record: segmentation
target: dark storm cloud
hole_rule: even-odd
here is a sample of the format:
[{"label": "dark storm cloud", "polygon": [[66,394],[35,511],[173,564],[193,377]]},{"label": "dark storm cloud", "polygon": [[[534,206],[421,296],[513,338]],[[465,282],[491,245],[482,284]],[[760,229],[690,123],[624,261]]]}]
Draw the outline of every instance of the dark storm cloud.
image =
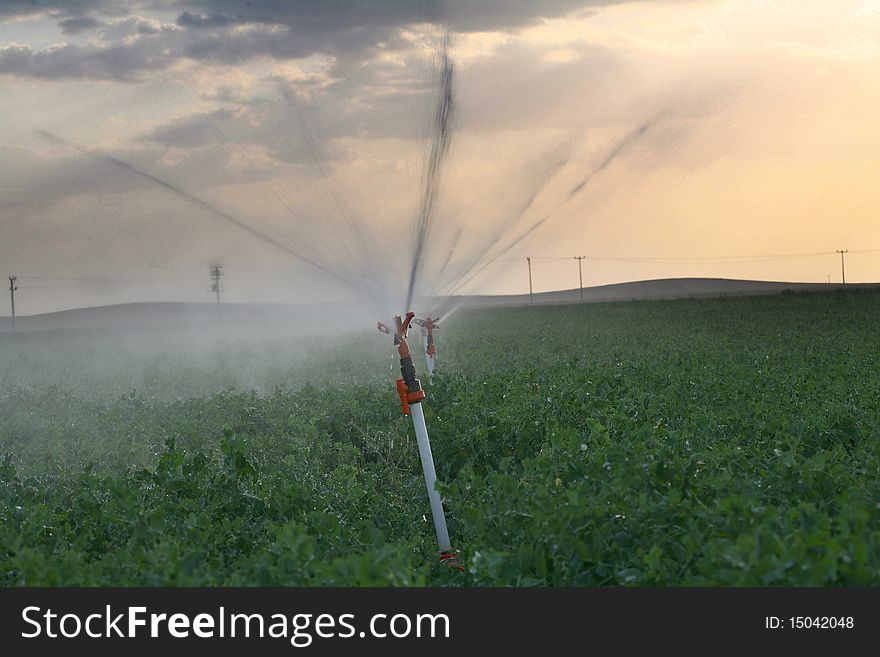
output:
[{"label": "dark storm cloud", "polygon": [[[380,43],[394,44],[397,31],[406,25],[439,20],[462,32],[516,28],[583,9],[627,1],[569,0],[450,0],[439,2],[405,0],[375,0],[369,3],[346,0],[255,0],[245,3],[229,0],[181,0],[159,3],[149,0],[121,3],[104,0],[75,0],[71,2],[28,0],[10,0],[0,3],[0,18],[46,13],[62,20],[58,26],[67,34],[100,28],[97,41],[84,45],[61,44],[37,51],[26,44],[0,44],[0,74],[49,79],[83,78],[129,80],[143,79],[149,72],[164,70],[183,58],[231,65],[262,56],[280,59],[303,58],[318,52],[356,60],[361,54]],[[174,24],[165,25],[139,17],[159,8],[166,13],[178,13]]]},{"label": "dark storm cloud", "polygon": [[0,0],[0,21],[5,17],[22,17],[45,13],[50,13],[55,16],[66,16],[75,17],[97,12],[110,16],[126,15],[134,3],[121,0]]},{"label": "dark storm cloud", "polygon": [[580,9],[624,3],[630,0],[376,0],[369,1],[345,0],[212,0],[129,0],[1,0],[0,17],[20,17],[46,13],[56,16],[73,17],[95,14],[118,16],[160,9],[169,12],[179,12],[177,21],[180,26],[190,28],[214,28],[247,23],[284,24],[328,32],[375,26],[395,27],[422,21],[444,21],[456,30],[475,31],[517,27],[537,22],[541,19],[563,16]]},{"label": "dark storm cloud", "polygon": [[244,3],[234,0],[188,0],[184,3],[192,8],[181,15],[181,23],[193,27],[207,27],[246,22],[284,24],[328,33],[341,32],[357,28],[382,27],[398,27],[409,24],[430,21],[441,21],[458,31],[478,31],[513,28],[535,23],[544,18],[560,17],[581,9],[621,3],[627,0],[449,0],[441,1],[421,0],[375,0],[371,2],[354,2],[350,0],[260,0]]},{"label": "dark storm cloud", "polygon": [[285,26],[256,25],[248,30],[190,31],[174,25],[162,25],[155,21],[136,18],[129,18],[106,26],[99,31],[100,41],[83,44],[63,43],[36,51],[29,46],[15,43],[0,47],[0,74],[49,79],[114,79],[122,81],[136,81],[166,69],[184,58],[219,64],[236,64],[261,56],[282,60],[302,58],[325,50],[341,56],[361,52],[376,41],[375,35],[361,33],[345,40],[332,49],[325,35],[298,33]]}]

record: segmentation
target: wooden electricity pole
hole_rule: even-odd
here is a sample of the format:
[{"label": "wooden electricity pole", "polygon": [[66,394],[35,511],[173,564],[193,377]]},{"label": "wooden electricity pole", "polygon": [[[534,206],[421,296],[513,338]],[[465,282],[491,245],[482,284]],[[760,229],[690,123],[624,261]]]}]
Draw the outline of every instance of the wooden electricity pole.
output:
[{"label": "wooden electricity pole", "polygon": [[11,313],[11,329],[14,334],[15,331],[15,291],[18,289],[16,285],[17,277],[15,276],[9,276],[9,289],[10,293]]},{"label": "wooden electricity pole", "polygon": [[216,296],[216,308],[217,318],[220,319],[220,296],[221,288],[220,281],[223,275],[223,268],[219,266],[212,266],[210,269],[210,273],[212,284],[209,288],[209,292],[213,292]]},{"label": "wooden electricity pole", "polygon": [[221,290],[220,281],[223,275],[222,267],[214,266],[210,270],[210,274],[212,281],[212,285],[209,287],[209,291],[215,293],[216,297],[216,303],[219,307],[220,301],[220,294]]},{"label": "wooden electricity pole", "polygon": [[527,257],[528,268],[529,276],[529,292],[530,304],[534,303],[533,302],[533,294],[532,277],[531,262],[531,258]]},{"label": "wooden electricity pole", "polygon": [[582,261],[587,257],[583,256],[575,256],[574,258],[578,261],[579,277],[580,299],[583,302],[583,290],[582,267]]},{"label": "wooden electricity pole", "polygon": [[842,284],[846,286],[845,269],[845,254],[848,253],[848,250],[837,250],[836,253],[840,254],[841,260]]}]

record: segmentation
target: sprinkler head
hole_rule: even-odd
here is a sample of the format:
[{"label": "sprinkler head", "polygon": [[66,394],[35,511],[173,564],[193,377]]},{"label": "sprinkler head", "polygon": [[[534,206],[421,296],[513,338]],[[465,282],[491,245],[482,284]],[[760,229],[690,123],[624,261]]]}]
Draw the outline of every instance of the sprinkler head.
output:
[{"label": "sprinkler head", "polygon": [[438,322],[440,321],[440,317],[434,318],[429,317],[424,319],[414,319],[415,323],[421,327],[429,336],[435,331],[440,329]]},{"label": "sprinkler head", "polygon": [[422,332],[427,338],[427,344],[425,352],[428,356],[433,357],[436,353],[436,349],[434,341],[433,333],[440,328],[438,324],[440,317],[433,318],[429,317],[425,319],[417,319],[413,321],[422,328]]},{"label": "sprinkler head", "polygon": [[[410,405],[421,402],[427,396],[417,377],[407,339],[409,327],[414,318],[414,312],[408,312],[403,319],[399,315],[395,317],[394,343],[398,348],[402,377],[396,381],[396,388],[400,399],[403,415],[409,415]],[[377,327],[382,333],[391,334],[391,329],[379,321]]]}]

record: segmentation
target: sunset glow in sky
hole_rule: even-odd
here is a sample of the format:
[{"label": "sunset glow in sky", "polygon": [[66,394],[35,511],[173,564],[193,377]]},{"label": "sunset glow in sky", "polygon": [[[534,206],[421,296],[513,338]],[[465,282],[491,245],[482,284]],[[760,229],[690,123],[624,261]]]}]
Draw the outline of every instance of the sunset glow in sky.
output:
[{"label": "sunset glow in sky", "polygon": [[[560,258],[585,254],[584,284],[686,276],[802,281],[840,280],[839,248],[848,249],[847,280],[880,281],[880,0],[690,0],[641,2],[456,0],[437,4],[452,34],[456,78],[456,131],[440,190],[433,246],[438,263],[454,245],[455,254],[442,269],[448,274],[469,265],[468,249],[499,249],[529,226],[531,218],[517,219],[526,199],[537,192],[534,217],[549,215],[547,222],[471,279],[458,276],[459,292],[520,293],[527,291],[525,255],[536,257],[535,290],[576,287],[577,264]],[[339,193],[376,242],[379,262],[393,259],[396,240],[408,243],[421,173],[420,119],[430,115],[424,44],[436,39],[436,7],[404,0],[340,1],[75,0],[68,2],[2,0],[0,4],[0,274],[21,276],[20,313],[27,314],[85,305],[154,300],[206,301],[207,266],[223,263],[229,301],[293,302],[341,293],[319,272],[167,191],[79,152],[76,146],[130,163],[210,202],[282,242],[294,244],[306,234],[327,263],[359,257],[320,224]],[[567,200],[571,187],[595,170],[587,187]],[[325,155],[328,169],[315,167],[314,148]],[[39,130],[59,135],[64,143],[40,137]]]}]

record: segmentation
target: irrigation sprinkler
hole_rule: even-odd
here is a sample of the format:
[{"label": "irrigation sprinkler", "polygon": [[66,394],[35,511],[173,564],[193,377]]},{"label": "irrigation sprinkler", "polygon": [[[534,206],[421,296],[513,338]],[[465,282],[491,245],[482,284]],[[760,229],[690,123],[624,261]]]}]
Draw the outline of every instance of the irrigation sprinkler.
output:
[{"label": "irrigation sprinkler", "polygon": [[[440,552],[440,562],[452,566],[458,566],[456,553],[452,549],[450,541],[441,497],[436,487],[437,478],[421,401],[426,397],[416,373],[407,339],[409,327],[414,318],[414,312],[408,312],[403,320],[400,316],[395,316],[394,342],[400,358],[401,378],[397,380],[396,385],[403,414],[412,417],[415,432],[434,525]],[[377,329],[386,334],[392,334],[392,330],[379,321]]]},{"label": "irrigation sprinkler", "polygon": [[435,370],[435,359],[436,349],[433,332],[439,330],[439,317],[432,319],[430,316],[424,320],[418,319],[413,320],[421,327],[421,332],[423,345],[429,377],[432,377]]}]

